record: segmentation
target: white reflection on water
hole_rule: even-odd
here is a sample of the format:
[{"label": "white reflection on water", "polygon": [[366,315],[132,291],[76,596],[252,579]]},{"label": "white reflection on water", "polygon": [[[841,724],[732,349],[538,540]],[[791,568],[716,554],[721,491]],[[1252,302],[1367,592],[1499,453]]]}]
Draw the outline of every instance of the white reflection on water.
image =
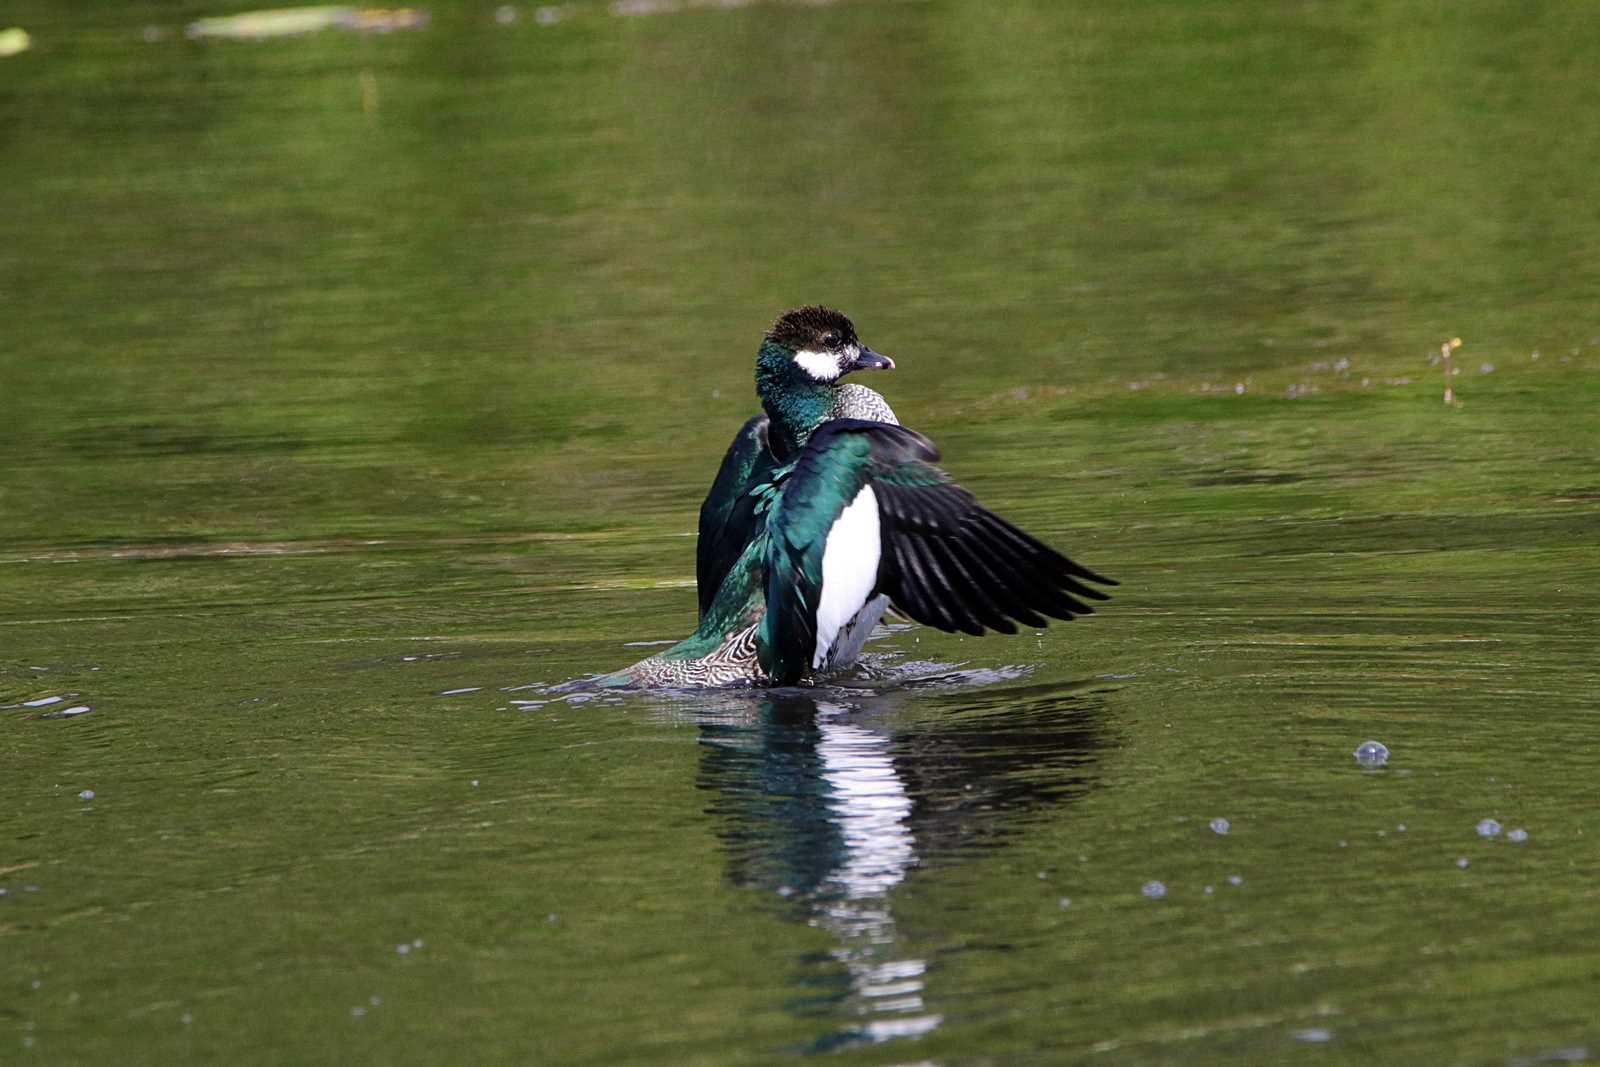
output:
[{"label": "white reflection on water", "polygon": [[827,807],[843,843],[836,865],[822,881],[812,925],[830,931],[840,942],[829,954],[846,968],[861,1014],[898,1016],[865,1021],[859,1036],[874,1042],[928,1033],[943,1021],[940,1015],[922,1014],[925,960],[892,957],[897,934],[888,894],[918,861],[910,825],[913,802],[891,758],[889,736],[838,720],[848,709],[819,701],[817,707],[818,751]]}]

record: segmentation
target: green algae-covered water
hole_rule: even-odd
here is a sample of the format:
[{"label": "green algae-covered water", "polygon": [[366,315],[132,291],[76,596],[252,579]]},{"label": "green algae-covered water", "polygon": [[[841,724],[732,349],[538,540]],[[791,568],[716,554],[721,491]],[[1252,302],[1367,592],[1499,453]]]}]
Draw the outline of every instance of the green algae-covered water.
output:
[{"label": "green algae-covered water", "polygon": [[[421,29],[190,40],[183,26],[237,4],[12,2],[0,16],[32,44],[0,66],[0,1062],[772,1063],[828,1054],[845,1063],[1538,1063],[1600,1057],[1600,840],[1594,831],[1600,584],[1600,143],[1593,12],[1582,5],[857,2],[436,5]],[[816,300],[841,306],[900,370],[871,380],[984,502],[1124,585],[1096,618],[984,641],[892,626],[869,646],[869,670],[810,691],[582,698],[552,685],[631,662],[692,628],[694,513],[732,431],[753,408],[750,368],[759,334],[779,309]],[[1389,748],[1381,767],[1352,758],[1367,739]]]}]

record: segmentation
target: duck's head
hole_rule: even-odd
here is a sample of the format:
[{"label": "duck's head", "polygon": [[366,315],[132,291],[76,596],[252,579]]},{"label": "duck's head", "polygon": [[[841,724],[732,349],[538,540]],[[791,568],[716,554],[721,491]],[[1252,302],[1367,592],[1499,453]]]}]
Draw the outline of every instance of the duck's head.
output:
[{"label": "duck's head", "polygon": [[807,306],[788,311],[780,316],[766,334],[758,356],[758,384],[764,379],[775,384],[783,382],[829,386],[853,370],[893,369],[895,365],[891,359],[874,351],[860,341],[850,320],[839,311],[819,306]]},{"label": "duck's head", "polygon": [[802,446],[816,427],[829,418],[840,392],[839,379],[855,370],[894,368],[893,361],[867,347],[858,337],[851,321],[838,311],[818,306],[806,306],[783,313],[765,335],[756,360],[756,386],[771,423],[769,438],[776,455],[787,456]]}]

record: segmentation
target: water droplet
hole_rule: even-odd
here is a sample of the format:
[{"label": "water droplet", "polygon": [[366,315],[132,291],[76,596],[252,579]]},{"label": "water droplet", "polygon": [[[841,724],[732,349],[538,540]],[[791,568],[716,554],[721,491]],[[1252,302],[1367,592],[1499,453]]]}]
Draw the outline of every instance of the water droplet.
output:
[{"label": "water droplet", "polygon": [[1144,884],[1141,889],[1142,894],[1148,899],[1154,900],[1163,898],[1166,895],[1167,889],[1165,885],[1159,881],[1151,881]]},{"label": "water droplet", "polygon": [[1388,748],[1381,742],[1369,739],[1361,743],[1353,753],[1356,761],[1364,767],[1373,768],[1383,766],[1387,762],[1390,753]]},{"label": "water droplet", "polygon": [[1210,829],[1215,833],[1219,835],[1224,835],[1228,833],[1231,827],[1229,820],[1219,817],[1211,820],[1209,824]]},{"label": "water droplet", "polygon": [[1526,842],[1529,838],[1528,832],[1522,828],[1516,828],[1509,831],[1506,836],[1508,841],[1515,843],[1521,843]]},{"label": "water droplet", "polygon": [[1502,828],[1499,822],[1491,818],[1486,818],[1479,821],[1476,825],[1475,829],[1479,836],[1486,838],[1492,838],[1499,835]]}]

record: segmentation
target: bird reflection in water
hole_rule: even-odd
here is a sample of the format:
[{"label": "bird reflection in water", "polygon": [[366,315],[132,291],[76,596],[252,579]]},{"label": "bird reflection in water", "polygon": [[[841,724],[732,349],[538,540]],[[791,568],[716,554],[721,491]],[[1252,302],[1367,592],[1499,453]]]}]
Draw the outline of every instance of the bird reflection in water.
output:
[{"label": "bird reflection in water", "polygon": [[1079,795],[1090,787],[1086,769],[1101,746],[1101,698],[1045,685],[951,694],[918,694],[916,718],[896,710],[897,694],[780,690],[697,714],[703,746],[699,787],[717,794],[708,811],[727,820],[720,832],[730,856],[729,876],[733,883],[776,893],[789,901],[797,918],[831,935],[833,944],[824,957],[807,960],[798,982],[817,991],[796,1000],[791,1008],[802,1015],[848,1016],[850,1022],[809,1046],[814,1051],[925,1034],[943,1020],[926,1002],[929,959],[905,949],[893,910],[894,890],[917,868],[919,880],[936,878],[939,867],[969,850],[995,846],[1026,822],[1025,812]]}]

